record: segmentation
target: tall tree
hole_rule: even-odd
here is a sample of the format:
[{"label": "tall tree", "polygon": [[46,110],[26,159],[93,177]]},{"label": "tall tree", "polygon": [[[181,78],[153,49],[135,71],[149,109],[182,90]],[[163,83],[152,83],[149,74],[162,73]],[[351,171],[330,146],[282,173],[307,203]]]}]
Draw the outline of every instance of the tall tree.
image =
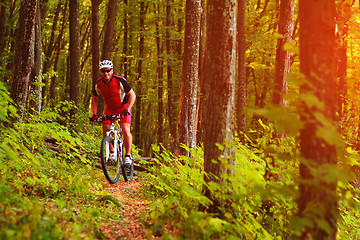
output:
[{"label": "tall tree", "polygon": [[79,17],[79,0],[69,0],[69,21],[70,43],[70,48],[69,46],[70,54],[69,62],[70,66],[70,74],[69,78],[70,84],[70,98],[75,104],[79,108],[81,99],[80,89],[80,82],[81,78],[80,65],[81,50],[80,52],[80,40]]},{"label": "tall tree", "polygon": [[158,91],[157,93],[158,105],[157,103],[158,109],[158,116],[157,123],[158,129],[157,133],[158,137],[158,142],[163,144],[164,140],[164,123],[163,125],[164,120],[163,113],[164,109],[163,104],[163,82],[164,73],[163,75],[164,70],[163,49],[163,45],[164,45],[161,41],[161,35],[159,27],[160,17],[159,19],[160,11],[160,7],[158,3],[158,5],[154,4],[155,12],[156,16],[159,16],[155,19],[156,31],[156,36],[157,56],[158,60],[157,61],[157,74],[158,82],[157,87]]},{"label": "tall tree", "polygon": [[[174,89],[173,68],[172,64],[170,60],[167,65],[167,84],[168,88],[167,99],[167,112],[169,124],[171,152],[175,153],[176,149],[177,132],[176,121],[176,114],[174,110],[175,94]],[[166,52],[169,57],[172,53],[170,28],[173,24],[172,17],[171,19],[172,13],[172,0],[166,0],[166,23],[165,21],[166,27]]]},{"label": "tall tree", "polygon": [[99,62],[100,64],[99,50],[99,6],[102,1],[103,0],[91,0],[92,18],[91,17],[92,23],[92,33],[91,37],[92,53],[92,85],[94,86],[96,82],[99,77]]},{"label": "tall tree", "polygon": [[194,148],[196,144],[196,117],[197,107],[196,109],[199,67],[199,57],[200,50],[199,46],[200,40],[200,33],[201,13],[202,9],[201,4],[201,0],[187,0],[185,10],[186,14],[185,25],[185,36],[183,60],[181,86],[179,110],[178,135],[178,146],[177,155],[189,155],[184,148],[180,147],[181,142],[190,148]]},{"label": "tall tree", "polygon": [[123,25],[123,39],[124,43],[123,44],[123,59],[122,63],[123,69],[123,75],[127,80],[129,73],[129,65],[128,61],[129,47],[129,37],[128,14],[128,0],[124,0],[124,6]]},{"label": "tall tree", "polygon": [[[304,125],[300,132],[301,159],[299,167],[300,173],[300,177],[298,206],[299,216],[312,223],[302,230],[302,239],[336,239],[337,219],[338,214],[337,201],[337,178],[332,176],[327,177],[319,173],[324,173],[324,168],[334,167],[337,163],[336,143],[327,141],[319,132],[324,131],[330,132],[333,128],[333,134],[332,138],[336,137],[336,127],[335,123],[336,117],[336,58],[335,29],[335,0],[320,0],[316,1],[308,0],[299,0],[300,36],[300,69],[305,78],[305,82],[301,85],[300,89],[303,99],[311,95],[316,97],[319,103],[316,105],[308,105],[303,101],[301,107],[300,117]],[[326,124],[327,130],[323,129]]]},{"label": "tall tree", "polygon": [[[61,10],[64,4],[65,3],[59,2],[54,13],[53,14],[53,19],[51,32],[50,37],[47,42],[47,46],[44,50],[44,56],[45,54],[43,69],[43,73],[45,74],[49,71],[52,61],[52,56],[55,46],[56,34],[58,19],[59,19]],[[45,83],[44,87],[42,89],[42,96],[46,97],[46,92],[48,87],[47,80],[48,79],[44,79],[44,83]],[[46,13],[42,11],[42,15]],[[51,97],[50,100],[52,100]]]},{"label": "tall tree", "polygon": [[[117,0],[109,0],[107,8],[107,16],[104,29],[105,33],[102,50],[101,59],[101,60],[105,60],[106,59],[111,60],[112,58],[112,54],[114,43],[115,28],[116,18],[117,4]],[[100,115],[104,112],[105,107],[105,103],[102,97],[103,96],[100,96],[98,101],[98,105],[97,114]]]},{"label": "tall tree", "polygon": [[205,19],[206,21],[205,14],[205,0],[201,0],[201,8],[202,6],[200,25],[200,33],[199,54],[199,71],[198,75],[199,79],[198,87],[198,91],[197,116],[196,137],[197,145],[200,145],[203,141],[203,132],[204,128],[202,119],[203,113],[202,115],[203,109],[203,103],[202,94],[204,86],[203,75],[204,71],[203,71],[205,55],[206,50],[205,47]]},{"label": "tall tree", "polygon": [[42,33],[41,24],[40,7],[38,2],[37,7],[35,23],[35,34],[33,34],[35,43],[34,50],[34,63],[31,76],[30,97],[29,106],[31,114],[40,114],[42,105],[42,98],[43,100],[42,91],[42,73],[41,75],[42,69],[42,37],[41,39]]},{"label": "tall tree", "polygon": [[23,16],[19,18],[16,37],[16,44],[14,64],[14,68],[11,85],[10,96],[14,101],[17,105],[17,109],[19,116],[19,120],[23,120],[28,96],[28,91],[30,79],[32,68],[34,64],[34,51],[35,43],[34,39],[35,29],[35,24],[36,8],[38,1],[36,0],[29,0],[27,1],[21,1],[20,10],[19,16]]},{"label": "tall tree", "polygon": [[[207,183],[214,182],[225,183],[222,174],[227,171],[223,161],[217,161],[221,158],[229,164],[235,166],[233,149],[226,148],[220,149],[216,144],[224,144],[227,139],[234,139],[235,78],[236,70],[236,0],[209,0],[207,3],[207,26],[206,50],[204,70],[204,109],[203,113],[204,131],[204,169],[206,173],[204,179]],[[215,197],[210,189],[205,184],[204,189],[204,193],[212,202],[206,212],[218,214],[221,218],[223,216],[222,207],[226,207],[226,203]]]},{"label": "tall tree", "polygon": [[294,0],[281,0],[280,5],[280,14],[278,26],[278,33],[283,37],[278,38],[276,52],[274,85],[273,88],[272,103],[275,105],[286,106],[287,104],[284,98],[288,91],[288,84],[287,75],[290,71],[291,63],[290,54],[289,50],[284,49],[285,44],[292,42],[292,35],[294,27]]},{"label": "tall tree", "polygon": [[140,134],[142,107],[143,109],[142,103],[143,105],[142,98],[143,93],[142,88],[142,77],[144,53],[144,49],[145,37],[144,38],[145,30],[145,16],[147,9],[147,8],[144,1],[140,1],[140,17],[139,26],[140,30],[139,37],[139,58],[137,72],[137,80],[136,82],[137,86],[136,91],[137,89],[137,99],[135,105],[135,119],[134,144],[138,146],[142,146],[141,137],[141,132]]},{"label": "tall tree", "polygon": [[237,42],[238,68],[237,91],[236,113],[236,117],[237,129],[239,133],[239,136],[242,142],[244,142],[244,136],[246,129],[246,111],[245,113],[247,90],[246,65],[246,50],[245,15],[246,5],[245,0],[238,0],[237,26]]}]

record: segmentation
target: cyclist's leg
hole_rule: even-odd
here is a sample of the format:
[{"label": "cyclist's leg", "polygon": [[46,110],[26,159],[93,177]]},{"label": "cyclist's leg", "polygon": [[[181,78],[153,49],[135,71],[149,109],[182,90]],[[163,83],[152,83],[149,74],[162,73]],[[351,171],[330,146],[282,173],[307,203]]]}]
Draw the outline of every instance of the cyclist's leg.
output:
[{"label": "cyclist's leg", "polygon": [[124,143],[125,151],[125,155],[131,155],[131,148],[133,139],[132,136],[130,129],[132,116],[132,112],[130,109],[130,115],[120,119],[121,126],[123,134]]},{"label": "cyclist's leg", "polygon": [[123,134],[124,143],[125,151],[125,155],[131,155],[131,151],[132,141],[133,140],[132,135],[130,129],[130,124],[128,123],[121,123],[121,126]]},{"label": "cyclist's leg", "polygon": [[[105,120],[102,125],[103,135],[104,138],[106,136],[106,132],[110,130],[110,124],[111,124],[110,120]],[[110,144],[110,151],[113,152],[114,152],[113,146],[114,145]]]}]

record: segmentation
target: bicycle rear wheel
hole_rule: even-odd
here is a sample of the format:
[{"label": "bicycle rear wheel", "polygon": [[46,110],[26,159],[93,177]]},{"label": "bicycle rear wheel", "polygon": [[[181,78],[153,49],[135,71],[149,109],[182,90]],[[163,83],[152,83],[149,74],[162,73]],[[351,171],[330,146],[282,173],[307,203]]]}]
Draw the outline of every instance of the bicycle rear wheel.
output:
[{"label": "bicycle rear wheel", "polygon": [[[109,157],[111,156],[110,147],[111,145],[114,146],[114,139],[109,136],[105,136],[101,143],[101,152],[100,150],[102,168],[105,176],[108,181],[112,184],[116,183],[119,179],[120,175],[120,166],[121,164],[119,160],[120,158],[119,153],[116,160],[113,160]],[[115,148],[113,152],[117,151]]]}]

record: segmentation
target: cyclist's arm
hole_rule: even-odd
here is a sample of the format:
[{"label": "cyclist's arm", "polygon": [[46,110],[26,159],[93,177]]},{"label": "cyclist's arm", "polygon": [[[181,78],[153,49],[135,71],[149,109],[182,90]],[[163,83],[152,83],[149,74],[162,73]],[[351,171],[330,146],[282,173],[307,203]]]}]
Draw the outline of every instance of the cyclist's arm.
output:
[{"label": "cyclist's arm", "polygon": [[97,114],[98,100],[98,96],[101,94],[98,88],[97,87],[96,85],[94,88],[94,92],[92,96],[91,103],[91,115],[96,114]]},{"label": "cyclist's arm", "polygon": [[96,96],[92,95],[91,104],[91,115],[96,114],[97,114],[98,100],[98,96]]},{"label": "cyclist's arm", "polygon": [[132,88],[130,91],[125,94],[129,96],[127,108],[127,110],[131,110],[131,109],[134,104],[136,97],[136,95],[134,91],[133,90]]}]

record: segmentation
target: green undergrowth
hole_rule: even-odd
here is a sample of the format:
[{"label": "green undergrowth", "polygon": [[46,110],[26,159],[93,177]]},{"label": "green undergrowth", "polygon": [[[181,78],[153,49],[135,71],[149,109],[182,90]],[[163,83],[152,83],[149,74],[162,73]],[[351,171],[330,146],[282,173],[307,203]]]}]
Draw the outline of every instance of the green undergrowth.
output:
[{"label": "green undergrowth", "polygon": [[[104,191],[102,172],[93,167],[93,163],[97,161],[98,154],[97,150],[100,143],[100,128],[94,127],[88,127],[88,121],[85,116],[78,116],[80,124],[74,125],[71,131],[67,128],[59,124],[57,119],[61,116],[55,111],[44,112],[41,117],[29,116],[25,121],[16,123],[11,126],[8,120],[10,114],[15,115],[15,111],[11,106],[0,101],[5,110],[0,112],[0,239],[106,239],[101,230],[101,222],[119,221],[121,217],[122,203]],[[0,90],[1,95],[8,96]]]},{"label": "green undergrowth", "polygon": [[[187,149],[191,154],[191,158],[181,156],[177,158],[170,153],[156,146],[154,150],[158,152],[156,164],[152,170],[154,174],[147,175],[148,183],[146,191],[150,191],[156,198],[152,205],[153,206],[148,224],[150,230],[148,235],[160,235],[164,239],[295,239],[300,238],[300,229],[310,223],[306,219],[302,219],[297,216],[297,205],[299,176],[298,171],[298,146],[294,138],[284,138],[280,141],[271,137],[273,133],[273,127],[261,123],[260,138],[252,141],[248,138],[248,144],[244,145],[237,141],[228,142],[225,146],[218,146],[236,149],[235,166],[235,174],[229,175],[224,173],[223,178],[229,180],[221,185],[217,183],[210,183],[208,186],[218,199],[223,202],[230,202],[231,206],[222,209],[225,216],[221,218],[200,210],[199,206],[208,206],[211,202],[203,193],[204,180],[203,157],[203,148]],[[359,189],[351,181],[353,174],[348,176],[344,166],[343,169],[328,169],[328,174],[339,178],[339,209],[340,215],[338,219],[338,239],[356,239],[360,238],[359,223]],[[341,164],[348,165],[349,161],[358,166],[358,153],[348,151],[346,158],[341,160]],[[265,178],[266,165],[271,173],[270,178]],[[271,161],[276,161],[276,168],[271,167]],[[225,165],[224,160],[218,159]],[[325,230],[329,226],[323,225]]]}]

